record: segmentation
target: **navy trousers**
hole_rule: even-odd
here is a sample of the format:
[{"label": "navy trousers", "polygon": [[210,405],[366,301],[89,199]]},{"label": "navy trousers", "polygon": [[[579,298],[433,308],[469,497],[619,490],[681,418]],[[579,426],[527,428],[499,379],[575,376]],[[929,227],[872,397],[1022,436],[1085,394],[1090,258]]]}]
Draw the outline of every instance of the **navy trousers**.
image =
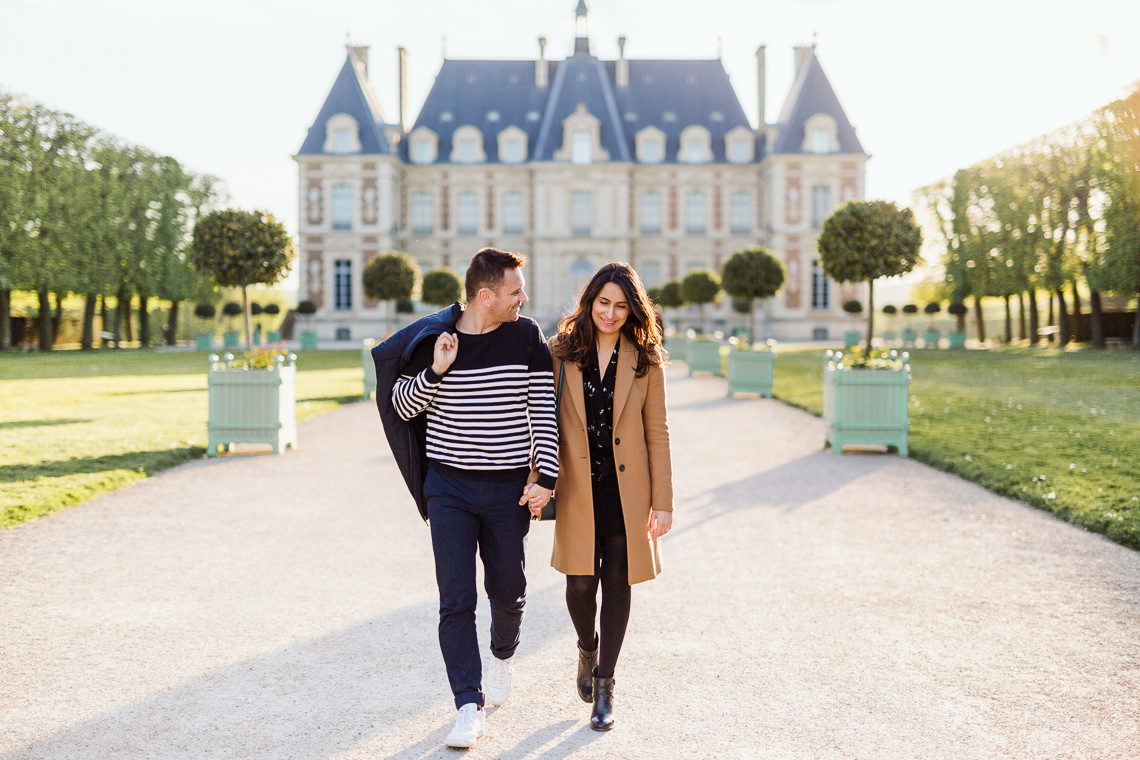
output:
[{"label": "navy trousers", "polygon": [[476,584],[476,552],[483,562],[485,587],[491,607],[490,643],[493,655],[501,659],[509,659],[517,649],[526,591],[525,564],[526,539],[530,526],[530,512],[518,503],[527,480],[525,476],[506,482],[492,482],[464,479],[429,468],[424,491],[426,499],[440,600],[439,641],[456,707],[469,703],[484,704],[481,661],[478,646],[475,616],[478,594]]}]

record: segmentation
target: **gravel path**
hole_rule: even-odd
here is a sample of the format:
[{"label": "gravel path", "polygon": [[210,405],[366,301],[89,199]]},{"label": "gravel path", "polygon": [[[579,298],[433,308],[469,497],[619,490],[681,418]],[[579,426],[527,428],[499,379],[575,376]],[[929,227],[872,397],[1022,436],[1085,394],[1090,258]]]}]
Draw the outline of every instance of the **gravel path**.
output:
[{"label": "gravel path", "polygon": [[[677,496],[676,527],[664,543],[665,574],[634,589],[634,611],[616,683],[616,730],[594,734],[574,690],[575,640],[563,605],[561,577],[549,567],[552,526],[534,525],[529,545],[530,594],[511,701],[488,712],[488,731],[469,758],[998,758],[1136,758],[1140,753],[1140,554],[917,463],[891,456],[824,454],[819,419],[769,400],[723,398],[723,380],[684,377],[683,365],[669,370]],[[464,753],[442,746],[454,714],[435,635],[437,603],[428,537],[387,450],[373,404],[351,405],[302,424],[299,449],[280,456],[239,456],[193,463],[34,523],[0,533],[0,760],[102,758],[455,758]],[[478,613],[482,638],[488,621],[485,602]]]}]

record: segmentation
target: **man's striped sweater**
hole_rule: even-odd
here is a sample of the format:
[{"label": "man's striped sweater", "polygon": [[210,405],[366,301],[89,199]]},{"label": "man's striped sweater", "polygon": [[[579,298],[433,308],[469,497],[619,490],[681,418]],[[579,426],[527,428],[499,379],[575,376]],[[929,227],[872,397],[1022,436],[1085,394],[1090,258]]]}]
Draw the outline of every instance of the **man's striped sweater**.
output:
[{"label": "man's striped sweater", "polygon": [[435,341],[423,341],[393,388],[393,406],[405,421],[425,412],[427,421],[427,454],[430,461],[458,470],[472,479],[497,480],[516,476],[532,466],[532,454],[539,470],[538,484],[553,490],[558,475],[557,434],[552,359],[542,331],[534,320],[521,316],[517,321],[503,323],[493,331],[479,335],[457,332],[459,344],[456,360],[441,377],[431,368]]}]

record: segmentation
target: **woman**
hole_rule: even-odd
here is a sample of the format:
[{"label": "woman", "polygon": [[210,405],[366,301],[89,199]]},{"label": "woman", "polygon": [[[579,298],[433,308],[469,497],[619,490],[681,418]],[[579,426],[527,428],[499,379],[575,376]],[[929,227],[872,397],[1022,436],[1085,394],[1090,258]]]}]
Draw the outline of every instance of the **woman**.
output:
[{"label": "woman", "polygon": [[[577,690],[581,700],[592,703],[591,728],[603,732],[613,728],[614,673],[630,613],[631,585],[654,578],[661,570],[658,540],[671,528],[673,503],[669,436],[667,423],[661,334],[651,302],[637,273],[626,263],[610,263],[600,268],[583,291],[576,311],[561,321],[558,334],[551,342],[556,380],[563,371],[561,405],[559,411],[559,465],[553,567],[567,576],[566,601],[578,638]],[[601,587],[600,626],[594,628]]]}]

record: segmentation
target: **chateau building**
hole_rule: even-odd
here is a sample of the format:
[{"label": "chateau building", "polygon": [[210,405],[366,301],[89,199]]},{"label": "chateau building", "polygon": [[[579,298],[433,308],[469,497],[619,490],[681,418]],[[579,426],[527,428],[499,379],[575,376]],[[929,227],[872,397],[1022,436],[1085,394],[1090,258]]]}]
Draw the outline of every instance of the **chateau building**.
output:
[{"label": "chateau building", "polygon": [[[735,249],[763,245],[784,262],[788,278],[781,293],[763,304],[762,337],[798,340],[839,336],[849,323],[840,306],[848,298],[865,298],[865,287],[830,283],[819,267],[815,241],[822,223],[837,205],[863,196],[866,155],[812,47],[795,47],[795,79],[778,120],[769,124],[764,115],[765,47],[758,48],[759,128],[752,128],[720,60],[638,60],[625,58],[622,36],[617,60],[602,61],[590,53],[584,0],[578,1],[575,52],[564,60],[548,60],[542,37],[537,60],[445,60],[414,123],[406,123],[406,51],[399,49],[400,101],[396,120],[387,120],[370,83],[368,48],[349,45],[345,62],[298,153],[300,218],[298,245],[301,296],[318,304],[309,326],[323,339],[356,339],[383,335],[386,304],[365,299],[360,273],[371,257],[395,249],[412,254],[423,272],[446,266],[463,276],[466,263],[478,248],[489,246],[526,253],[529,302],[525,310],[549,331],[597,267],[609,261],[629,261],[650,288],[702,268],[718,272]],[[722,293],[720,305],[706,308],[706,328],[729,330],[745,321]],[[696,327],[696,308],[670,311],[669,323]]]}]

